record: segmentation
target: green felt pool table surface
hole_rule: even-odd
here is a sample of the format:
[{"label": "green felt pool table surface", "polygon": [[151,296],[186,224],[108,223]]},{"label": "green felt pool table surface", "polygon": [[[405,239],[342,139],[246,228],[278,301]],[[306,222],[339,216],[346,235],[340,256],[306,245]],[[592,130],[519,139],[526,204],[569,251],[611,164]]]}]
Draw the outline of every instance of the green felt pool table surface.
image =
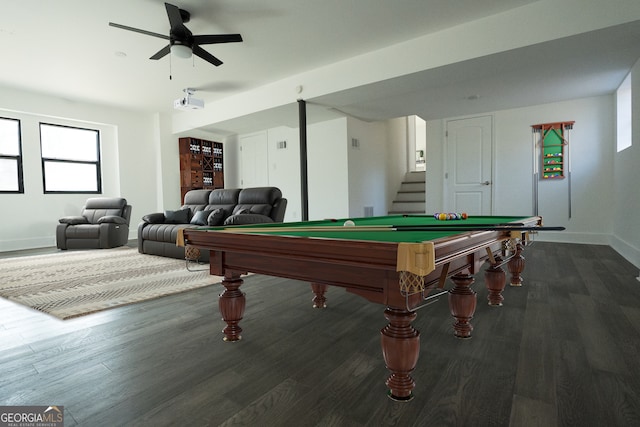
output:
[{"label": "green felt pool table surface", "polygon": [[[517,224],[529,217],[515,216],[471,216],[464,220],[436,220],[433,215],[390,215],[373,217],[333,219],[298,222],[259,224],[233,227],[250,232],[252,228],[258,229],[261,234],[355,240],[363,240],[387,242],[420,242],[433,240],[454,235],[461,231],[397,231],[389,227],[396,226],[420,226],[449,228],[450,227],[472,227],[480,225],[492,225],[512,223]],[[349,227],[343,224],[348,220],[354,221],[355,226]],[[212,231],[221,230],[217,226]],[[296,231],[296,227],[302,230]],[[380,226],[380,229],[373,229]]]}]

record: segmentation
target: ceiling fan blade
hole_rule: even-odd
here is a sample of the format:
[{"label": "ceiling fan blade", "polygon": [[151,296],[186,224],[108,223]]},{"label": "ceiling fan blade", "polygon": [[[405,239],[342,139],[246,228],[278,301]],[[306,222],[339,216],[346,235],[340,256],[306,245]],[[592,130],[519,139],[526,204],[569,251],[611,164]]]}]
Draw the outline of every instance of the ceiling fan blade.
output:
[{"label": "ceiling fan blade", "polygon": [[223,62],[199,46],[198,45],[194,45],[192,51],[195,55],[216,66],[223,64]]},{"label": "ceiling fan blade", "polygon": [[110,26],[126,30],[143,34],[168,40],[169,40],[169,36],[156,33],[144,30],[131,27],[115,23],[109,22]]},{"label": "ceiling fan blade", "polygon": [[218,35],[197,35],[193,36],[194,43],[199,45],[208,44],[228,43],[235,42],[242,42],[243,40],[241,34],[220,34]]},{"label": "ceiling fan blade", "polygon": [[156,60],[160,59],[170,53],[170,45],[167,45],[155,54],[148,59]]},{"label": "ceiling fan blade", "polygon": [[189,36],[192,34],[184,25],[180,10],[177,6],[165,2],[165,5],[171,28],[171,33],[175,36],[179,38],[184,38]]}]

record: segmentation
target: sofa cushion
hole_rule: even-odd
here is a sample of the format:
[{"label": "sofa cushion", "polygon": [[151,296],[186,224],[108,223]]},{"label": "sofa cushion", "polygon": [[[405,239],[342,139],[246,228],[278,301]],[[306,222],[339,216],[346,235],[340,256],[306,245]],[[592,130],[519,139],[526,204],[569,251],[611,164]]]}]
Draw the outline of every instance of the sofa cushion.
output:
[{"label": "sofa cushion", "polygon": [[223,225],[242,225],[264,223],[270,223],[275,222],[269,216],[261,215],[260,214],[244,213],[230,216],[225,220]]},{"label": "sofa cushion", "polygon": [[220,208],[210,211],[211,212],[207,219],[207,225],[212,226],[222,225],[223,221],[225,220],[226,214],[224,209]]},{"label": "sofa cushion", "polygon": [[264,204],[258,204],[254,205],[237,205],[234,209],[232,213],[233,215],[244,214],[249,214],[247,213],[269,216],[271,212],[272,206]]},{"label": "sofa cushion", "polygon": [[190,222],[190,224],[197,225],[202,225],[200,226],[208,225],[208,219],[212,211],[208,210],[203,210],[196,212],[193,216]]},{"label": "sofa cushion", "polygon": [[276,200],[282,198],[282,193],[277,187],[256,187],[254,188],[248,188],[242,189],[238,197],[238,204],[264,204],[273,205]]},{"label": "sofa cushion", "polygon": [[[199,189],[197,190],[191,190],[186,193],[184,197],[184,202],[180,209],[184,209],[190,211],[189,220],[199,211],[204,210],[209,198],[209,194],[210,194],[212,190],[207,190]],[[185,223],[189,223],[188,219]]]},{"label": "sofa cushion", "polygon": [[176,245],[178,230],[199,227],[188,223],[184,224],[164,224],[147,224],[142,230],[140,235],[143,240],[147,240],[167,243],[174,246]]},{"label": "sofa cushion", "polygon": [[239,189],[214,189],[210,194],[207,205],[202,209],[213,211],[219,209],[223,209],[223,217],[219,224],[215,225],[220,225],[224,219],[231,215],[238,201],[238,196],[241,190]]},{"label": "sofa cushion", "polygon": [[207,204],[212,205],[230,205],[235,206],[238,202],[239,195],[242,189],[216,189],[210,192]]},{"label": "sofa cushion", "polygon": [[242,189],[238,197],[238,203],[233,212],[234,215],[245,209],[249,209],[252,214],[270,216],[274,204],[277,200],[282,198],[282,193],[277,187],[256,187]]},{"label": "sofa cushion", "polygon": [[184,205],[206,205],[208,201],[211,190],[190,190],[185,194],[184,199]]},{"label": "sofa cushion", "polygon": [[164,216],[165,214],[165,223],[178,224],[189,224],[189,218],[190,212],[187,208],[174,211],[170,210],[166,210]]},{"label": "sofa cushion", "polygon": [[65,232],[67,240],[74,239],[99,239],[100,235],[100,224],[81,224],[74,227],[68,227]]}]

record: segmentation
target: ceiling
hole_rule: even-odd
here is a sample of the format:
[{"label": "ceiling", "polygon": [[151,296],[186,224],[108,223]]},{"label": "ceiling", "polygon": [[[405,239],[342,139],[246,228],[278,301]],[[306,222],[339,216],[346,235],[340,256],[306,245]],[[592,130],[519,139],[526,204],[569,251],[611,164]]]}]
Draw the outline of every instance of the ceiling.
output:
[{"label": "ceiling", "polygon": [[[242,33],[244,42],[203,46],[225,63],[217,68],[199,58],[181,60],[167,56],[157,61],[147,59],[167,44],[165,40],[108,26],[110,22],[168,35],[169,27],[163,0],[31,0],[4,2],[0,22],[0,85],[43,93],[60,98],[152,112],[173,113],[173,102],[188,87],[197,89],[196,96],[210,102],[254,89],[287,77],[458,25],[535,2],[530,0],[397,0],[392,2],[368,0],[209,0],[175,0],[171,3],[191,12],[191,20],[186,25],[195,34]],[[449,117],[610,93],[616,88],[640,55],[640,20],[631,23],[431,69],[310,99],[309,106],[316,118],[347,114],[369,121],[416,114],[426,119]],[[210,125],[207,130],[225,133],[239,132],[281,124],[297,125],[296,105],[292,105]]]}]

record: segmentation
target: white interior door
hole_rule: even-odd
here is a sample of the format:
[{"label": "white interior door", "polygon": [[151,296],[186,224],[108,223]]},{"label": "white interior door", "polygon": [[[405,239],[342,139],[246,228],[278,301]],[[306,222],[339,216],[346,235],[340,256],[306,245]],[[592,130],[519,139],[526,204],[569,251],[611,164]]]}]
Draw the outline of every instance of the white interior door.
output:
[{"label": "white interior door", "polygon": [[465,212],[471,215],[491,215],[492,211],[492,116],[487,116],[473,118],[447,121],[447,167],[446,178],[448,199],[446,205],[451,212]]}]

